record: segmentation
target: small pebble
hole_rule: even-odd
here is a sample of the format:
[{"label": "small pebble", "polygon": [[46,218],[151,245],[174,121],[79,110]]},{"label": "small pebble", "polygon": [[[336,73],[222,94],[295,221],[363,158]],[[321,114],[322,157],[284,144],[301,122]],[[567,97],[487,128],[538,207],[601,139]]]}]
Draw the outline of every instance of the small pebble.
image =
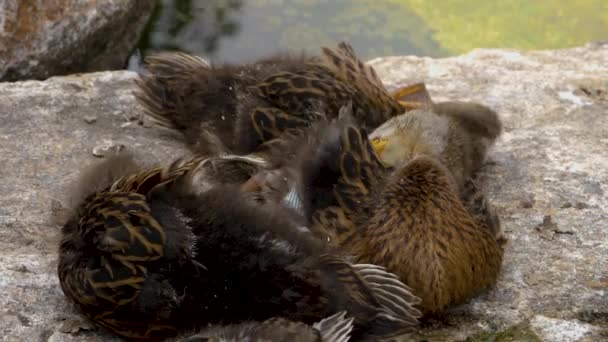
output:
[{"label": "small pebble", "polygon": [[136,121],[141,120],[141,114],[136,112],[131,112],[129,113],[124,115],[128,122],[129,121]]},{"label": "small pebble", "polygon": [[121,144],[114,144],[111,142],[105,142],[95,147],[92,152],[95,157],[101,158],[113,154],[117,154],[125,149],[125,145]]},{"label": "small pebble", "polygon": [[534,204],[534,200],[523,200],[521,201],[520,202],[520,206],[527,209],[532,208]]},{"label": "small pebble", "polygon": [[539,224],[535,227],[535,230],[540,233],[540,237],[544,239],[549,241],[553,240],[555,232],[556,228],[557,230],[557,226],[552,220],[552,216],[550,215],[545,215],[543,219],[543,222]]},{"label": "small pebble", "polygon": [[82,119],[84,119],[85,123],[90,124],[92,124],[96,122],[97,121],[97,117],[95,116],[86,116]]},{"label": "small pebble", "polygon": [[58,329],[60,332],[65,333],[73,334],[83,330],[93,330],[94,326],[89,322],[83,319],[78,318],[74,319],[65,319],[61,324]]},{"label": "small pebble", "polygon": [[25,265],[21,265],[13,268],[8,268],[11,270],[22,273],[28,273],[29,271],[29,270]]}]

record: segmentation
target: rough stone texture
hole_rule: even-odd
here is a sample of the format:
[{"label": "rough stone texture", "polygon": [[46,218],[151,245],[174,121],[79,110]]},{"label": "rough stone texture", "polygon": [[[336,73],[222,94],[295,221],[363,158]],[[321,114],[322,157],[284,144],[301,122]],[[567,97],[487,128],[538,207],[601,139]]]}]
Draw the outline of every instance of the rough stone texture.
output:
[{"label": "rough stone texture", "polygon": [[[484,186],[497,206],[510,241],[506,251],[504,267],[497,287],[425,325],[412,339],[435,341],[469,340],[474,341],[595,341],[608,339],[608,206],[608,74],[608,45],[594,44],[574,49],[540,52],[521,52],[509,50],[476,50],[464,56],[436,60],[414,57],[393,57],[371,61],[391,88],[421,80],[425,81],[435,100],[454,99],[480,101],[496,109],[505,123],[505,132],[491,152],[488,164],[481,174]],[[182,153],[181,146],[159,131],[132,123],[123,128],[131,116],[140,113],[131,94],[133,73],[113,72],[0,85],[0,153],[3,157],[0,178],[0,334],[5,340],[100,341],[110,337],[85,322],[64,299],[55,274],[58,226],[48,220],[54,202],[65,201],[64,187],[76,176],[79,167],[94,160],[92,149],[110,140],[157,160],[166,160]]]},{"label": "rough stone texture", "polygon": [[0,81],[10,81],[28,79],[43,79],[55,75],[66,75],[72,73],[122,69],[134,47],[155,5],[156,0],[2,0],[0,4]]}]

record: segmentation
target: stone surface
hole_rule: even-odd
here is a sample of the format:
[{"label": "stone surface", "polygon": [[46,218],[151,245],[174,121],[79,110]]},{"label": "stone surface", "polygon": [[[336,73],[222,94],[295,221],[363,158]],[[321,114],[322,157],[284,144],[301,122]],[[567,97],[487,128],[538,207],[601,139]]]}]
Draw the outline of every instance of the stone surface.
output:
[{"label": "stone surface", "polygon": [[[509,242],[498,287],[424,325],[411,340],[446,341],[599,341],[608,337],[608,172],[608,45],[592,44],[580,48],[540,52],[521,52],[509,50],[477,50],[462,56],[437,60],[414,57],[392,57],[371,61],[390,88],[424,79],[435,100],[455,99],[479,101],[496,109],[504,121],[505,131],[493,150],[481,175],[482,183],[498,208]],[[51,209],[66,198],[65,187],[73,180],[81,166],[98,159],[91,152],[99,145],[122,145],[154,160],[167,160],[184,153],[180,144],[161,131],[140,126],[133,120],[140,112],[131,94],[133,74],[129,72],[108,72],[0,85],[0,153],[3,157],[0,178],[0,333],[4,340],[81,341],[99,341],[112,339],[82,319],[64,299],[55,274],[57,237],[60,227],[49,220]]]},{"label": "stone surface", "polygon": [[9,81],[24,79],[43,79],[55,75],[66,75],[71,73],[123,69],[155,5],[155,0],[33,0],[5,0],[0,2],[0,80]]}]

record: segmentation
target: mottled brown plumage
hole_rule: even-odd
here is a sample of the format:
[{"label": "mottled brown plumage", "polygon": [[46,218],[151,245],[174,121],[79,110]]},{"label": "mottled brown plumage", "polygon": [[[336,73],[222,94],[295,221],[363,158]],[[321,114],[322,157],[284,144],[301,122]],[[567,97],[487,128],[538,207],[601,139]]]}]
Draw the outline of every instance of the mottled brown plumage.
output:
[{"label": "mottled brown plumage", "polygon": [[300,165],[308,166],[313,165],[314,173],[301,168],[300,180],[301,197],[309,210],[304,211],[312,231],[353,254],[358,262],[380,264],[399,276],[422,300],[420,307],[424,313],[440,312],[450,305],[460,303],[494,284],[501,266],[503,251],[495,236],[482,222],[478,222],[463,206],[449,170],[439,162],[423,153],[411,156],[403,155],[402,163],[394,166],[386,165],[375,152],[364,129],[359,128],[347,119],[333,123],[313,133],[318,136],[315,143],[303,149],[317,164],[308,162]]},{"label": "mottled brown plumage", "polygon": [[95,190],[82,198],[73,214],[63,228],[58,273],[63,291],[91,320],[117,334],[135,339],[160,339],[211,324],[238,323],[248,320],[262,321],[275,316],[311,324],[328,315],[345,310],[354,318],[355,333],[362,338],[374,338],[406,332],[416,324],[419,312],[411,306],[420,301],[393,275],[374,265],[352,265],[325,243],[304,232],[286,215],[279,211],[251,204],[235,185],[215,183],[207,186],[207,158],[200,158],[178,161],[165,168],[138,169],[130,161],[125,169],[132,173],[118,171],[125,160],[110,160],[91,170],[92,175],[101,170],[112,175],[85,176],[87,180],[111,181],[104,184],[91,183],[90,187]]},{"label": "mottled brown plumage", "polygon": [[351,332],[353,328],[353,318],[345,318],[345,312],[340,312],[311,325],[300,322],[296,322],[281,318],[272,318],[262,322],[248,322],[224,326],[214,326],[195,333],[185,335],[175,339],[173,342],[236,342],[240,341],[261,342],[280,342],[284,341],[297,342],[345,342],[349,341]]},{"label": "mottled brown plumage", "polygon": [[197,152],[207,152],[207,145],[221,146],[223,150],[241,154],[253,152],[261,143],[280,137],[284,132],[298,130],[308,126],[313,122],[335,113],[348,102],[353,102],[353,114],[358,123],[370,129],[374,129],[390,118],[403,113],[406,108],[386,90],[372,67],[364,64],[356,55],[350,45],[341,42],[335,49],[322,48],[318,57],[279,55],[248,64],[211,66],[197,57],[181,54],[164,54],[147,58],[146,70],[140,75],[136,97],[143,106],[146,114],[161,125],[183,132],[189,145]]},{"label": "mottled brown plumage", "polygon": [[[148,194],[155,189],[177,179],[193,166],[195,161],[174,163],[169,168],[154,168],[137,172],[138,166],[127,156],[117,156],[85,171],[81,183],[75,196],[77,206],[62,230],[62,239],[59,250],[58,274],[61,286],[66,296],[75,302],[86,316],[98,324],[125,337],[136,338],[161,338],[177,334],[174,311],[183,298],[178,285],[181,279],[179,272],[199,272],[202,266],[192,260],[192,244],[194,237],[177,224],[163,226],[159,215],[154,215],[153,210],[161,209],[149,201]],[[175,276],[173,283],[168,280]]]},{"label": "mottled brown plumage", "polygon": [[503,252],[494,236],[474,220],[463,206],[451,185],[442,165],[427,157],[417,157],[391,176],[371,210],[373,214],[367,223],[355,251],[359,261],[378,263],[385,266],[400,276],[422,299],[421,309],[425,312],[440,312],[449,305],[461,303],[482,290],[494,285],[501,265]]}]

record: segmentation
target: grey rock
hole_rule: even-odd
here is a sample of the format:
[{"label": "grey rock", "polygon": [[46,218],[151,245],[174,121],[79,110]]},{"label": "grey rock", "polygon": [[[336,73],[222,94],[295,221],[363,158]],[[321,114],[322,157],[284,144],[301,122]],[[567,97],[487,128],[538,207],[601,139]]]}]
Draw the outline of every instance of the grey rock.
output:
[{"label": "grey rock", "polygon": [[103,1],[91,0],[5,0],[0,2],[0,81],[10,81],[28,79],[44,79],[54,75],[66,75],[72,73],[122,69],[139,38],[155,6],[156,0],[107,0]]},{"label": "grey rock", "polygon": [[[482,185],[497,208],[509,241],[503,268],[497,287],[431,321],[408,339],[436,341],[485,341],[504,336],[524,336],[531,341],[593,341],[605,339],[608,333],[608,206],[608,97],[608,45],[592,44],[583,47],[553,51],[476,50],[466,55],[443,59],[411,57],[390,57],[371,61],[390,89],[418,81],[425,81],[434,100],[473,100],[496,108],[504,122],[505,131],[490,154],[488,163],[480,175]],[[50,219],[52,211],[66,201],[65,187],[76,177],[81,167],[96,160],[91,151],[105,141],[121,144],[151,161],[166,161],[186,153],[174,136],[160,130],[139,125],[130,119],[141,114],[132,95],[134,73],[121,71],[52,78],[44,82],[31,81],[0,85],[0,155],[4,157],[0,173],[0,311],[0,334],[7,340],[98,341],[112,339],[109,335],[87,323],[64,298],[56,277],[58,225]],[[94,124],[88,124],[82,119],[88,115],[99,118]],[[522,200],[531,200],[534,205],[522,208]]]}]

